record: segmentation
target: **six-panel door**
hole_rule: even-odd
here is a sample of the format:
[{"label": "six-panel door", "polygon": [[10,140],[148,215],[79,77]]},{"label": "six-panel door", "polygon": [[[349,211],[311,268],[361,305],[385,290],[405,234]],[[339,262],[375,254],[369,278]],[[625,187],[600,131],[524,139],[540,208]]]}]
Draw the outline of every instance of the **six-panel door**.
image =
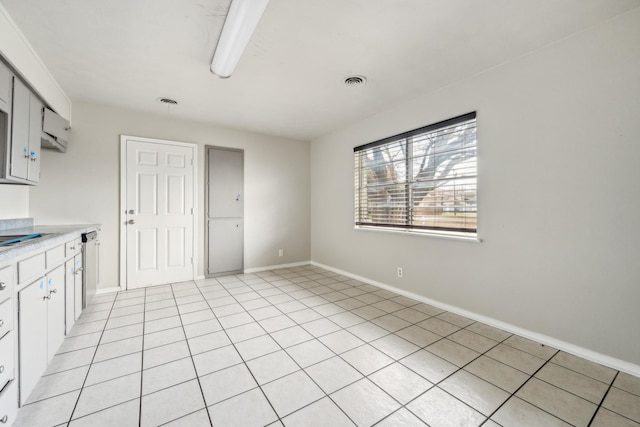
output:
[{"label": "six-panel door", "polygon": [[126,198],[127,223],[126,228],[126,254],[127,288],[131,288],[189,280],[193,278],[193,149],[186,146],[128,140],[126,174],[127,179]]}]

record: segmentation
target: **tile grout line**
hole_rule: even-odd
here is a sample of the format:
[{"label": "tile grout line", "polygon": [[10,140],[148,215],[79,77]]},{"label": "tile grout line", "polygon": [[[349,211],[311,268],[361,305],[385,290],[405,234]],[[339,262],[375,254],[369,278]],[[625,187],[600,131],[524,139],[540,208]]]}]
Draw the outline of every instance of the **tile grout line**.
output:
[{"label": "tile grout line", "polygon": [[[77,398],[70,415],[67,424],[71,422],[74,414],[76,410],[85,387],[86,382],[91,371],[92,366],[99,348],[100,347],[100,343],[104,334],[107,323],[105,321],[105,325],[101,333],[100,337],[97,344],[88,369],[81,387],[80,386],[80,391]],[[109,316],[114,306],[117,299],[117,293],[112,302],[112,307],[109,311]],[[107,321],[109,317],[107,315]],[[77,320],[75,324],[78,324]]]},{"label": "tile grout line", "polygon": [[[300,371],[304,373],[306,377],[308,377],[315,385],[324,395],[324,396],[310,402],[295,410],[290,413],[285,415],[285,417],[289,416],[315,403],[321,400],[326,397],[330,399],[343,414],[351,421],[355,424],[358,424],[353,421],[349,415],[345,413],[343,409],[332,399],[330,395],[325,392],[320,386],[306,371],[298,362],[295,358],[293,358],[279,342],[271,337],[271,335],[255,318],[248,310],[247,314],[253,318],[256,324],[260,326],[269,338],[271,338],[281,349],[273,352],[274,353],[278,351],[282,351],[298,366],[299,370],[295,372],[284,375],[269,382],[269,383],[273,382]],[[320,345],[324,345],[319,339],[307,331],[313,338],[304,342],[309,342],[313,340],[316,340],[322,344]],[[265,298],[266,301],[273,307],[284,315],[288,317],[287,314],[283,313],[273,304]],[[275,408],[273,408],[276,415],[281,423],[282,419],[275,409]],[[272,407],[273,407],[268,397],[261,388],[261,390],[265,396],[265,397]],[[339,356],[334,352],[329,347],[329,349],[335,356]],[[300,325],[294,319],[289,319],[295,322],[299,327]],[[243,360],[244,362],[244,357],[238,352]],[[247,367],[253,376],[253,372]],[[236,300],[235,296],[231,296]],[[257,357],[263,357],[265,355]],[[319,313],[324,318],[324,316]],[[341,325],[336,325],[339,327]],[[242,279],[240,279],[243,283]],[[260,384],[258,384],[260,388]],[[309,308],[311,307],[306,307]],[[315,319],[318,320],[320,319]],[[255,376],[254,379],[255,381]]]},{"label": "tile grout line", "polygon": [[139,396],[138,419],[138,426],[140,427],[142,424],[142,395],[143,389],[144,367],[144,345],[145,337],[146,315],[146,306],[147,288],[145,287],[144,289],[142,319],[142,337],[141,350],[140,373],[140,389]]},{"label": "tile grout line", "polygon": [[[243,364],[252,377],[267,402],[270,406],[277,418],[277,422],[281,420],[277,412],[268,398],[262,387],[256,379],[254,374],[250,369],[246,361],[237,348],[236,343],[232,340],[228,334],[226,329],[220,322],[218,317],[213,310],[209,302],[204,295],[198,283],[194,281],[196,288],[206,303],[209,307],[215,319],[218,323],[224,332],[226,337],[234,348],[234,349],[241,359]],[[209,407],[203,392],[203,398],[205,405],[207,409],[207,413],[209,413]],[[223,400],[223,401],[233,397],[235,397],[246,392],[251,390],[248,390],[243,392]],[[224,287],[217,279],[215,279],[218,283]],[[210,417],[211,426],[213,426],[213,423]],[[217,402],[211,405],[212,406],[221,402]],[[233,366],[240,365],[238,364]],[[194,367],[195,370],[195,364]],[[197,375],[197,369],[196,372]]]},{"label": "tile grout line", "polygon": [[[184,337],[184,340],[187,346],[194,371],[198,385],[200,390],[207,415],[209,422],[210,426],[214,426],[211,418],[202,386],[195,362],[193,358],[193,354],[191,350],[191,346],[187,337],[179,307],[175,298],[175,291],[172,283],[170,286],[171,292],[173,296],[174,302],[178,311],[178,316]],[[197,284],[193,280],[193,282],[197,289]],[[179,417],[178,419],[183,417]]]},{"label": "tile grout line", "polygon": [[[483,425],[488,421],[509,401],[514,397],[519,398],[515,395],[540,371],[561,351],[556,349],[556,352],[545,361],[536,371],[531,374],[528,379],[522,383],[510,396],[491,413],[481,425]],[[552,416],[568,424],[568,422],[538,406],[533,404],[533,403],[523,399],[520,399],[527,403]]]},{"label": "tile grout line", "polygon": [[600,410],[600,409],[611,389],[620,372],[618,370],[615,375],[608,387],[606,391],[601,399],[588,424],[587,427],[590,427],[594,421],[596,416]]},{"label": "tile grout line", "polygon": [[[427,381],[433,386],[413,398],[404,404],[399,402],[402,406],[392,413],[387,415],[386,419],[387,418],[396,412],[403,408],[405,409],[418,418],[422,420],[419,416],[409,409],[407,406],[434,388],[437,388],[448,394],[450,396],[484,416],[481,412],[471,406],[466,402],[453,395],[446,390],[439,387],[439,383],[440,384],[445,381],[452,376],[461,371],[466,367],[493,349],[502,344],[514,334],[511,334],[505,338],[501,341],[496,341],[496,344],[491,347],[485,351],[481,353],[468,362],[463,365],[459,367],[450,361],[439,356],[439,355],[432,353],[428,350],[426,350],[426,347],[441,341],[458,332],[461,330],[465,330],[467,327],[479,322],[474,322],[469,325],[456,331],[454,331],[447,335],[442,337],[438,340],[431,343],[417,351],[410,354],[405,357],[407,357],[418,352],[418,351],[423,350],[427,351],[433,355],[457,367],[457,369],[450,374],[440,380],[440,381],[433,383],[429,380],[413,370],[409,367],[401,363],[404,366],[409,370]],[[489,384],[501,389],[501,388],[494,384],[481,378],[481,380],[485,381]],[[461,344],[455,343],[466,348],[470,348]],[[486,422],[487,417],[483,423]],[[470,349],[472,350],[477,352],[476,350]],[[469,374],[473,375],[472,373]]]}]

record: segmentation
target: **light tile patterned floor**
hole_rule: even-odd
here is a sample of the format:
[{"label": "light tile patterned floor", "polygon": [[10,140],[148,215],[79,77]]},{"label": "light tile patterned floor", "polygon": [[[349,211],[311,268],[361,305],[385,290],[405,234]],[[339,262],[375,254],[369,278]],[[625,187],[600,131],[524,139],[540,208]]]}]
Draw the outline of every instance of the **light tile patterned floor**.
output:
[{"label": "light tile patterned floor", "polygon": [[169,285],[100,296],[86,309],[17,418],[17,426],[259,426],[408,426],[419,425],[440,426],[640,426],[640,379],[442,310],[316,267],[307,266]]}]

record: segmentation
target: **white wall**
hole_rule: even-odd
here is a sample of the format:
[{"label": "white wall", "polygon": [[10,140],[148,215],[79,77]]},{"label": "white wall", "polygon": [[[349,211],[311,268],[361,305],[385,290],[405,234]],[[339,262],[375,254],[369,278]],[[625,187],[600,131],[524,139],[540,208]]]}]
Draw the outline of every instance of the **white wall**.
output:
[{"label": "white wall", "polygon": [[25,81],[44,99],[46,103],[58,113],[71,121],[71,102],[30,44],[3,6],[0,3],[0,53],[18,72]]},{"label": "white wall", "polygon": [[[196,143],[199,147],[198,158],[199,188],[198,213],[199,274],[203,274],[204,236],[204,146],[209,145],[244,149],[245,169],[245,269],[310,260],[309,167],[310,143],[301,142],[237,131],[200,123],[74,101],[74,122],[67,154],[43,149],[42,160],[41,184],[30,191],[30,215],[40,224],[102,223],[101,243],[101,288],[118,286],[119,246],[120,134]],[[285,257],[278,257],[277,248],[284,248]]]},{"label": "white wall", "polygon": [[23,185],[0,184],[0,219],[7,219],[28,217],[29,211],[29,186]]},{"label": "white wall", "polygon": [[[636,10],[502,66],[420,97],[312,142],[311,156],[312,260],[428,297],[429,298],[635,364],[640,365],[640,341],[638,337],[640,290],[640,53],[640,10]],[[353,229],[353,147],[475,110],[478,114],[479,176],[479,234],[482,244]],[[404,267],[404,279],[395,278],[396,266]]]}]

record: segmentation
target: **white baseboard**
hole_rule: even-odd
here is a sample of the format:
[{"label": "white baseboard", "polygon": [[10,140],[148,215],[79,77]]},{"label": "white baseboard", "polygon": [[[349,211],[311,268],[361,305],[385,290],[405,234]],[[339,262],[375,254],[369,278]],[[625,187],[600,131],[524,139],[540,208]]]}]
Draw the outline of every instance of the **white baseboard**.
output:
[{"label": "white baseboard", "polygon": [[521,336],[583,358],[635,376],[640,376],[640,365],[638,365],[581,347],[546,335],[535,332],[489,317],[472,312],[467,310],[431,299],[421,295],[417,294],[361,276],[313,261],[309,264],[379,287],[419,301],[486,324]]},{"label": "white baseboard", "polygon": [[244,269],[244,274],[248,274],[258,272],[277,269],[301,266],[311,264],[311,261],[303,261],[299,262],[284,264],[275,265],[259,267]]},{"label": "white baseboard", "polygon": [[205,278],[205,276],[203,275],[199,275],[195,277],[194,280],[204,280]]}]

